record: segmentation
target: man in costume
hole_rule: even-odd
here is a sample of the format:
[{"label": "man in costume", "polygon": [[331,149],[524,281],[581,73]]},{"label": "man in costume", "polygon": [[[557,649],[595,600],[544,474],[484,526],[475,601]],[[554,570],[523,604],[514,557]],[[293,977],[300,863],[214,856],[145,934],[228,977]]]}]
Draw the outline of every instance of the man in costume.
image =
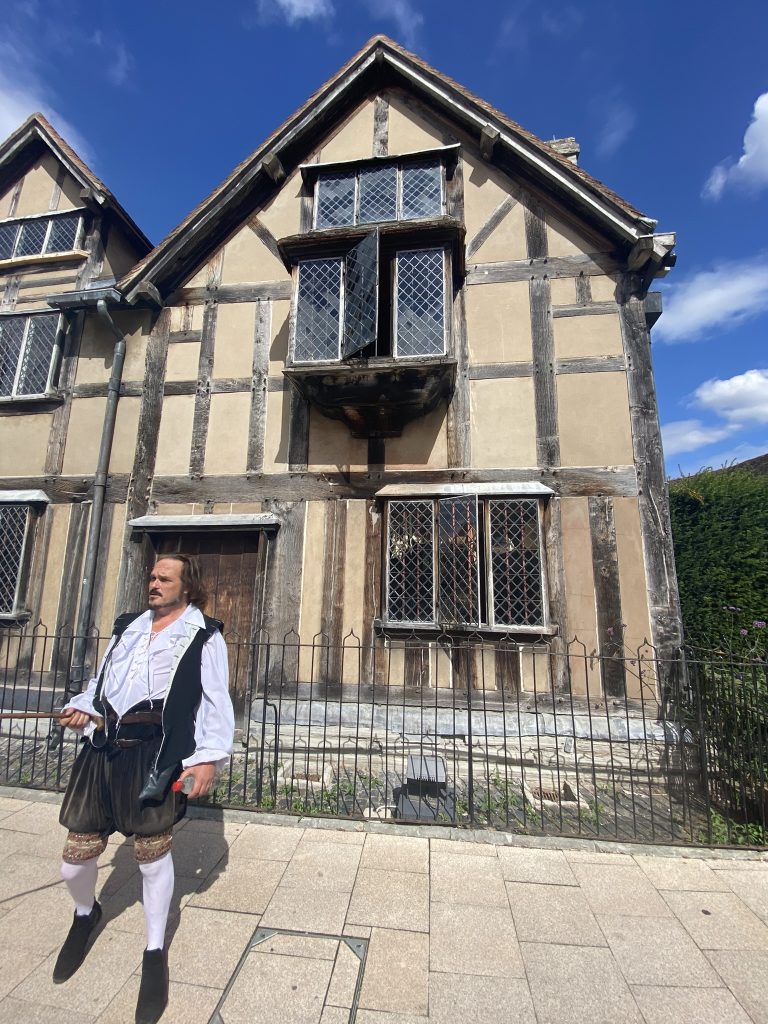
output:
[{"label": "man in costume", "polygon": [[135,837],[135,854],[142,876],[147,939],[136,1016],[136,1024],[154,1024],[163,1013],[169,996],[165,929],[174,886],[171,846],[173,825],[184,816],[187,797],[202,797],[210,790],[217,771],[228,765],[233,743],[234,717],[228,690],[228,663],[221,622],[203,615],[206,597],[196,559],[180,553],[160,556],[149,578],[148,611],[120,616],[96,677],[65,707],[62,723],[88,737],[77,758],[61,808],[60,821],[68,830],[61,872],[76,905],[73,923],[55,964],[53,981],[66,982],[82,964],[103,913],[95,897],[98,858],[112,832]]}]

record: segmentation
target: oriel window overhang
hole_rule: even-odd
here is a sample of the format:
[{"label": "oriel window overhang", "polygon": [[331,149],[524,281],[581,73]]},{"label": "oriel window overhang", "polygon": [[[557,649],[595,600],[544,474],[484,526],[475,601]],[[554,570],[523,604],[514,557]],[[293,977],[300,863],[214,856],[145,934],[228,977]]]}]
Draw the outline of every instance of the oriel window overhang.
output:
[{"label": "oriel window overhang", "polygon": [[451,145],[402,154],[375,156],[369,158],[321,163],[302,163],[299,168],[305,185],[312,187],[321,174],[335,174],[394,164],[406,165],[431,161],[438,161],[442,163],[449,179],[453,176],[458,162],[461,147],[459,143]]}]

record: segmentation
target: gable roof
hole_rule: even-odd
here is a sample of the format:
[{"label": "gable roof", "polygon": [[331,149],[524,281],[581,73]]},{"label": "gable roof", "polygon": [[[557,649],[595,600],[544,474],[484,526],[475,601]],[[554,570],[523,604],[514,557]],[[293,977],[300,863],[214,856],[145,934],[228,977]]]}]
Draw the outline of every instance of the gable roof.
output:
[{"label": "gable roof", "polygon": [[267,201],[278,187],[275,166],[289,174],[304,160],[317,141],[366,96],[386,87],[403,87],[479,140],[485,131],[495,139],[491,162],[555,196],[628,252],[642,236],[652,233],[656,223],[530,132],[387,37],[376,35],[255,150],[134,268],[118,284],[130,302],[140,284],[150,284],[166,295],[208,258],[257,205]]},{"label": "gable roof", "polygon": [[93,199],[98,206],[113,211],[132,241],[143,251],[151,250],[152,244],[111,192],[52,126],[42,114],[38,112],[33,114],[0,145],[0,192],[4,191],[45,151],[51,152],[81,186],[91,190]]}]

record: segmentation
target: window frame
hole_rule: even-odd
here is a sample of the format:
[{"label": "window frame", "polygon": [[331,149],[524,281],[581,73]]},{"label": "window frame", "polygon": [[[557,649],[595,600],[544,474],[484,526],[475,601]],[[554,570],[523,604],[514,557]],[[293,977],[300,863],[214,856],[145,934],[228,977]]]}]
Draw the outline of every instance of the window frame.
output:
[{"label": "window frame", "polygon": [[[381,356],[377,350],[371,359],[387,358],[400,361],[411,360],[431,360],[444,358],[449,351],[452,301],[451,278],[452,271],[450,246],[442,243],[423,245],[404,242],[402,248],[391,249],[380,245],[378,258],[377,287],[378,326],[382,324],[382,309],[387,308],[386,320],[389,332],[389,353]],[[295,263],[295,282],[293,287],[289,349],[291,365],[304,366],[341,362],[354,356],[343,356],[344,333],[343,329],[346,304],[346,263],[348,252],[341,255],[336,253],[325,256],[313,256],[300,259]],[[397,349],[397,264],[400,253],[423,252],[438,251],[442,254],[442,301],[443,313],[442,348],[440,352],[409,355],[399,355]],[[341,284],[339,298],[339,325],[337,355],[334,359],[299,359],[296,355],[296,342],[299,312],[300,283],[301,267],[309,263],[333,260],[341,261]],[[379,349],[380,333],[377,329],[376,348]],[[389,282],[387,295],[385,291],[385,280]],[[382,298],[389,298],[389,303],[384,302]]]},{"label": "window frame", "polygon": [[[0,605],[0,621],[17,620],[23,616],[26,611],[23,602],[30,553],[32,545],[33,513],[35,507],[28,501],[18,500],[20,501],[0,501],[0,512],[5,508],[22,508],[26,510],[26,518],[23,537],[16,568],[16,582],[14,590],[12,609],[3,609]],[[5,537],[0,532],[0,545],[4,545]]]},{"label": "window frame", "polygon": [[[384,500],[385,526],[383,532],[384,550],[382,582],[382,604],[384,611],[380,624],[386,629],[412,629],[437,631],[452,630],[503,633],[549,633],[553,631],[548,597],[548,577],[545,540],[545,519],[548,496],[509,492],[505,494],[479,492],[465,495],[476,501],[478,530],[477,549],[477,577],[484,587],[484,594],[479,599],[479,608],[484,605],[486,621],[470,622],[440,621],[439,505],[440,501],[449,501],[460,495],[439,495],[397,498],[393,496]],[[536,624],[498,624],[494,596],[493,568],[491,554],[490,503],[497,500],[531,501],[536,507],[537,527],[536,536],[539,567],[538,582],[541,607],[541,621]],[[431,621],[415,620],[394,620],[390,618],[391,564],[391,503],[396,502],[430,501],[432,505],[432,615]]]},{"label": "window frame", "polygon": [[[55,383],[60,366],[63,346],[62,340],[65,332],[63,314],[47,309],[25,311],[21,313],[14,311],[0,312],[0,321],[22,318],[26,321],[22,341],[16,366],[11,394],[0,394],[0,404],[46,400],[56,396],[58,392]],[[36,317],[43,316],[56,317],[57,321],[44,392],[18,394],[19,379],[24,358],[31,321]]]},{"label": "window frame", "polygon": [[[0,219],[0,227],[16,224],[16,230],[11,255],[0,259],[0,263],[22,260],[31,260],[47,257],[61,256],[81,251],[85,230],[85,216],[87,211],[83,207],[69,210],[49,211],[45,213]],[[47,251],[55,220],[72,215],[77,215],[78,221],[72,248],[64,250]],[[27,255],[16,252],[24,225],[37,220],[48,220],[41,252]]]},{"label": "window frame", "polygon": [[[320,231],[346,227],[362,227],[390,223],[417,223],[422,220],[429,220],[446,215],[446,172],[445,163],[437,158],[426,157],[422,160],[401,160],[381,161],[379,168],[395,166],[396,170],[396,216],[387,220],[359,221],[360,197],[360,174],[375,168],[366,166],[351,168],[345,171],[337,171],[334,176],[347,175],[354,178],[353,189],[353,219],[351,223],[319,226],[317,222],[320,209],[320,187],[324,172],[319,173],[314,183],[312,195],[313,202],[312,221],[312,229]],[[413,168],[427,165],[434,166],[439,170],[440,192],[440,208],[438,212],[424,217],[403,218],[403,172],[405,168]],[[328,171],[325,175],[330,176],[332,172]]]}]

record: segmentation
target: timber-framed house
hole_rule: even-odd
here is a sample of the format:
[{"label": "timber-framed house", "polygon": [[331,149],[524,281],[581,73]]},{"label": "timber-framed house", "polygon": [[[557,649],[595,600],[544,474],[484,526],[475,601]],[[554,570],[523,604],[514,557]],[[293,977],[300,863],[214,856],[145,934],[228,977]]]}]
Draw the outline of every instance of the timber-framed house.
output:
[{"label": "timber-framed house", "polygon": [[[330,681],[371,681],[374,651],[387,648],[409,686],[435,685],[441,635],[514,639],[516,656],[497,660],[496,685],[526,688],[526,646],[547,640],[555,650],[576,635],[592,651],[619,635],[632,650],[647,640],[667,654],[680,642],[680,624],[649,337],[660,307],[650,285],[674,264],[674,237],[579,168],[574,140],[545,143],[387,38],[375,37],[154,249],[107,191],[40,118],[32,118],[0,151],[1,500],[2,616],[107,632],[115,612],[142,606],[147,569],[158,551],[199,551],[216,599],[212,610],[236,636],[323,638],[330,652],[324,671]],[[618,662],[601,670],[604,693],[632,688]],[[411,638],[433,645],[435,657],[411,656]],[[560,659],[555,686],[567,686],[567,659]],[[117,381],[114,354],[123,343],[126,355]],[[117,396],[111,427],[103,428],[112,394]]]}]

